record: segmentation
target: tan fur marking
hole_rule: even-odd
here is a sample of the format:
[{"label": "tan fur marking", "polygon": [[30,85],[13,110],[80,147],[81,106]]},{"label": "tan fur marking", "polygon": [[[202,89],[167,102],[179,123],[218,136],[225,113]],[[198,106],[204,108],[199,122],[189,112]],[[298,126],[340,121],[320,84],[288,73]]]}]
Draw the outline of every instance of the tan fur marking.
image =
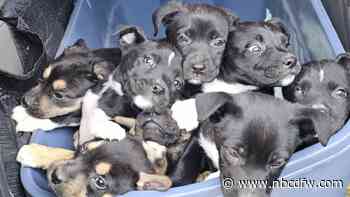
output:
[{"label": "tan fur marking", "polygon": [[103,197],[113,197],[113,195],[109,193],[107,193],[102,196]]},{"label": "tan fur marking", "polygon": [[96,169],[97,174],[101,175],[105,175],[109,173],[112,167],[113,166],[109,163],[105,162],[102,162],[98,163],[95,167],[95,171]]},{"label": "tan fur marking", "polygon": [[74,156],[74,151],[69,150],[61,148],[55,148],[42,145],[38,144],[30,144],[22,147],[19,152],[17,156],[17,161],[27,166],[37,168],[47,169],[49,166],[58,161],[67,160],[72,159]]},{"label": "tan fur marking", "polygon": [[53,82],[53,88],[56,90],[62,90],[66,88],[67,84],[68,83],[64,80],[61,79],[57,80]]}]

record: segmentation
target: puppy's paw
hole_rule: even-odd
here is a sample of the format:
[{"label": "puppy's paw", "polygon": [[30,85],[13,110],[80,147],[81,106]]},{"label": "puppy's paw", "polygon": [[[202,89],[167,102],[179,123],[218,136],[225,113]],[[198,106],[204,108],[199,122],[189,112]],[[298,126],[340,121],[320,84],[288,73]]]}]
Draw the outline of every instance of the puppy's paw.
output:
[{"label": "puppy's paw", "polygon": [[21,131],[22,132],[32,132],[39,129],[46,130],[51,130],[60,127],[60,125],[54,122],[53,122],[49,119],[42,119],[36,118],[27,113],[25,109],[21,106],[18,106],[14,108],[11,118],[17,122],[16,129],[17,132]]},{"label": "puppy's paw", "polygon": [[143,142],[143,146],[145,151],[147,155],[147,157],[154,166],[155,170],[157,174],[165,174],[168,166],[167,158],[166,154],[167,152],[167,148],[155,142],[149,141],[145,141],[147,142]]},{"label": "puppy's paw", "polygon": [[73,151],[60,148],[54,148],[38,144],[32,144],[28,145],[24,145],[19,151],[17,155],[17,161],[21,163],[22,165],[34,168],[39,168],[46,169],[53,163],[57,161],[63,160],[70,159],[74,156],[74,152]]},{"label": "puppy's paw", "polygon": [[117,140],[119,141],[125,138],[126,136],[126,131],[119,125],[111,121],[107,120],[106,121],[100,122],[96,122],[97,125],[94,126],[92,132],[96,137],[108,140]]},{"label": "puppy's paw", "polygon": [[199,122],[198,121],[195,99],[187,99],[187,100],[175,102],[171,109],[172,111],[172,117],[177,123],[180,129],[184,129],[188,131],[190,131],[198,127]]}]

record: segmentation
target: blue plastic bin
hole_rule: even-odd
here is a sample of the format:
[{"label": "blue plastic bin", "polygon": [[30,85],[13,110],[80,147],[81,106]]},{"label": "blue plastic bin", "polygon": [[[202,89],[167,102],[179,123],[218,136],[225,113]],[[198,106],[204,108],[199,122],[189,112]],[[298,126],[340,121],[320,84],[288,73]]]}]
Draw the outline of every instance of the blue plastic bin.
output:
[{"label": "blue plastic bin", "polygon": [[[282,18],[290,29],[292,36],[293,49],[302,62],[327,58],[334,58],[336,54],[345,52],[320,0],[294,1],[288,0],[190,0],[185,2],[193,3],[200,2],[223,6],[233,11],[240,16],[242,20],[264,20],[267,10],[274,16]],[[113,47],[117,45],[115,33],[119,25],[131,24],[143,27],[146,33],[151,36],[152,32],[151,14],[158,7],[168,1],[164,0],[78,0],[63,41],[58,54],[62,52],[63,48],[73,43],[80,38],[85,39],[90,47],[94,48],[107,47]],[[346,192],[346,186],[350,180],[350,135],[349,130],[350,122],[334,136],[327,147],[317,144],[294,154],[291,160],[283,171],[282,176],[289,179],[304,178],[314,180],[342,180],[344,188],[329,189],[315,188],[275,189],[272,196],[277,197],[313,196],[322,197],[344,197]],[[205,182],[172,189],[166,193],[156,192],[131,192],[123,196],[132,197],[181,197],[189,196],[194,197],[211,197],[222,196],[220,189],[220,183],[218,179]],[[51,197],[55,196],[48,187],[45,173],[41,170],[22,167],[21,172],[21,178],[25,188],[34,197]],[[72,148],[72,130],[68,128],[48,132],[38,131],[32,138],[32,142],[58,147]]]}]

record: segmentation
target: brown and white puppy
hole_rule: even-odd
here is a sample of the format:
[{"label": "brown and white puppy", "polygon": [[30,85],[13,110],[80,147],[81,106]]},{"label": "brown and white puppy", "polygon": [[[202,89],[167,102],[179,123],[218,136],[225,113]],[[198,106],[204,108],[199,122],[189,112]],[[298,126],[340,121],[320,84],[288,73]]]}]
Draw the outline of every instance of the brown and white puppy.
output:
[{"label": "brown and white puppy", "polygon": [[66,126],[79,125],[80,121],[80,115],[83,97],[87,91],[95,86],[108,80],[108,76],[115,68],[119,63],[121,53],[119,49],[104,49],[90,50],[87,46],[84,40],[78,40],[75,44],[65,49],[63,54],[51,63],[45,70],[37,85],[30,90],[23,96],[22,105],[15,108],[12,118],[17,121],[17,131],[32,131],[39,129],[50,130],[54,128]]},{"label": "brown and white puppy", "polygon": [[59,197],[104,197],[124,194],[130,191],[137,190],[153,190],[164,191],[170,188],[172,184],[171,180],[162,174],[157,173],[158,170],[154,163],[158,159],[156,156],[164,157],[162,154],[155,154],[154,150],[158,148],[151,143],[143,142],[138,138],[129,137],[119,142],[112,142],[103,144],[95,148],[75,156],[73,151],[57,148],[53,148],[35,144],[26,145],[21,150],[18,159],[22,164],[33,167],[41,167],[47,170],[47,175],[50,186]]}]

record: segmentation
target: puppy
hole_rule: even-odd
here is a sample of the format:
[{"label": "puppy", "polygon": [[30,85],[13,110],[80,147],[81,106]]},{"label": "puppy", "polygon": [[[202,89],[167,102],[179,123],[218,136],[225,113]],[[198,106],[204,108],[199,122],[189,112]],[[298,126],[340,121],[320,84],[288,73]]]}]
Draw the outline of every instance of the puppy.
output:
[{"label": "puppy", "polygon": [[206,92],[224,91],[228,93],[238,93],[250,90],[254,90],[262,88],[281,87],[291,84],[301,69],[296,56],[288,50],[289,42],[289,35],[287,30],[282,23],[282,22],[275,18],[265,22],[239,22],[234,30],[230,32],[222,64],[220,68],[220,72],[217,80],[212,83],[206,84],[203,89]]},{"label": "puppy", "polygon": [[[329,117],[329,124],[337,125],[337,127],[343,126],[349,115],[349,110],[350,98],[349,100],[350,82],[349,74],[350,68],[350,57],[349,53],[339,54],[335,60],[325,60],[310,62],[302,66],[302,71],[291,85],[283,88],[284,97],[289,101],[299,103],[320,110]],[[314,137],[317,139],[316,133],[311,128],[300,135],[305,143],[310,140],[313,141]],[[321,144],[325,145],[326,141],[321,140]]]},{"label": "puppy", "polygon": [[[138,113],[142,111],[161,113],[169,109],[170,107],[181,95],[180,93],[184,84],[183,74],[181,66],[182,58],[178,51],[171,45],[164,41],[147,39],[142,30],[137,27],[123,27],[118,33],[122,55],[120,63],[118,67],[111,75],[111,82],[102,86],[97,90],[90,91],[84,98],[83,117],[80,129],[82,133],[89,133],[92,137],[97,136],[106,139],[122,139],[125,135],[125,130],[118,125],[110,121],[116,116],[123,116],[135,118]],[[92,138],[91,137],[80,140],[83,142]]]},{"label": "puppy", "polygon": [[63,54],[51,63],[45,70],[42,77],[39,81],[38,85],[34,87],[23,96],[22,105],[15,108],[12,118],[17,121],[17,131],[32,131],[39,129],[50,130],[57,127],[72,126],[79,125],[81,116],[81,107],[83,98],[86,92],[98,84],[108,80],[108,74],[114,70],[120,59],[121,53],[119,49],[106,49],[90,50],[83,40],[78,40],[75,44],[65,49]]},{"label": "puppy", "polygon": [[161,24],[165,25],[166,29],[167,40],[175,46],[181,53],[183,57],[183,62],[184,78],[188,83],[198,85],[214,80],[218,74],[229,31],[233,28],[238,18],[225,9],[214,6],[203,4],[185,4],[175,1],[170,1],[170,2],[156,10],[153,15],[153,22],[156,36]]},{"label": "puppy", "polygon": [[[175,120],[172,119],[170,109],[162,114],[143,112],[138,115],[136,119],[127,119],[123,117],[118,117],[114,118],[115,121],[130,128],[129,135],[137,136],[147,142],[157,143],[159,147],[164,147],[164,150],[166,150],[166,161],[161,161],[156,163],[159,165],[158,169],[163,169],[165,173],[171,171],[175,166],[178,160],[181,156],[191,136],[191,133],[184,130],[180,130]],[[166,162],[166,166],[162,163]]]},{"label": "puppy", "polygon": [[164,191],[170,188],[172,184],[169,178],[161,174],[157,174],[157,168],[149,158],[158,160],[156,156],[164,156],[161,154],[155,156],[154,151],[157,147],[150,143],[144,142],[138,138],[129,137],[119,142],[112,142],[101,145],[82,154],[75,156],[73,151],[57,148],[53,148],[35,144],[27,145],[21,149],[18,159],[22,164],[34,167],[47,167],[47,175],[50,186],[59,197],[82,197],[89,196],[94,197],[99,196],[104,197],[108,196],[121,195],[134,190],[153,190]]},{"label": "puppy", "polygon": [[330,136],[329,134],[340,128],[335,125],[331,124],[328,118],[320,109],[306,108],[302,105],[294,104],[288,102],[280,99],[276,99],[272,96],[260,93],[247,93],[232,95],[224,93],[210,93],[197,96],[196,101],[198,113],[198,118],[201,123],[199,139],[199,143],[205,151],[207,155],[221,172],[221,181],[223,182],[225,178],[231,178],[237,182],[241,180],[257,180],[266,181],[268,188],[242,188],[234,187],[231,189],[226,189],[223,185],[224,196],[260,196],[269,196],[272,184],[279,176],[283,168],[288,161],[297,146],[299,132],[306,126],[315,128],[315,132],[319,135],[323,142],[327,142]]},{"label": "puppy", "polygon": [[[218,77],[213,81],[202,85],[202,92],[225,92],[233,94],[249,91],[254,91],[289,85],[294,79],[301,69],[296,57],[288,50],[289,36],[286,29],[280,21],[274,18],[265,22],[236,22],[236,27],[229,33],[228,41]],[[192,130],[198,126],[197,116],[190,116],[185,114],[195,114],[195,109],[194,100],[186,100],[178,102],[173,106],[174,118],[178,123],[180,127],[188,130]]]}]

